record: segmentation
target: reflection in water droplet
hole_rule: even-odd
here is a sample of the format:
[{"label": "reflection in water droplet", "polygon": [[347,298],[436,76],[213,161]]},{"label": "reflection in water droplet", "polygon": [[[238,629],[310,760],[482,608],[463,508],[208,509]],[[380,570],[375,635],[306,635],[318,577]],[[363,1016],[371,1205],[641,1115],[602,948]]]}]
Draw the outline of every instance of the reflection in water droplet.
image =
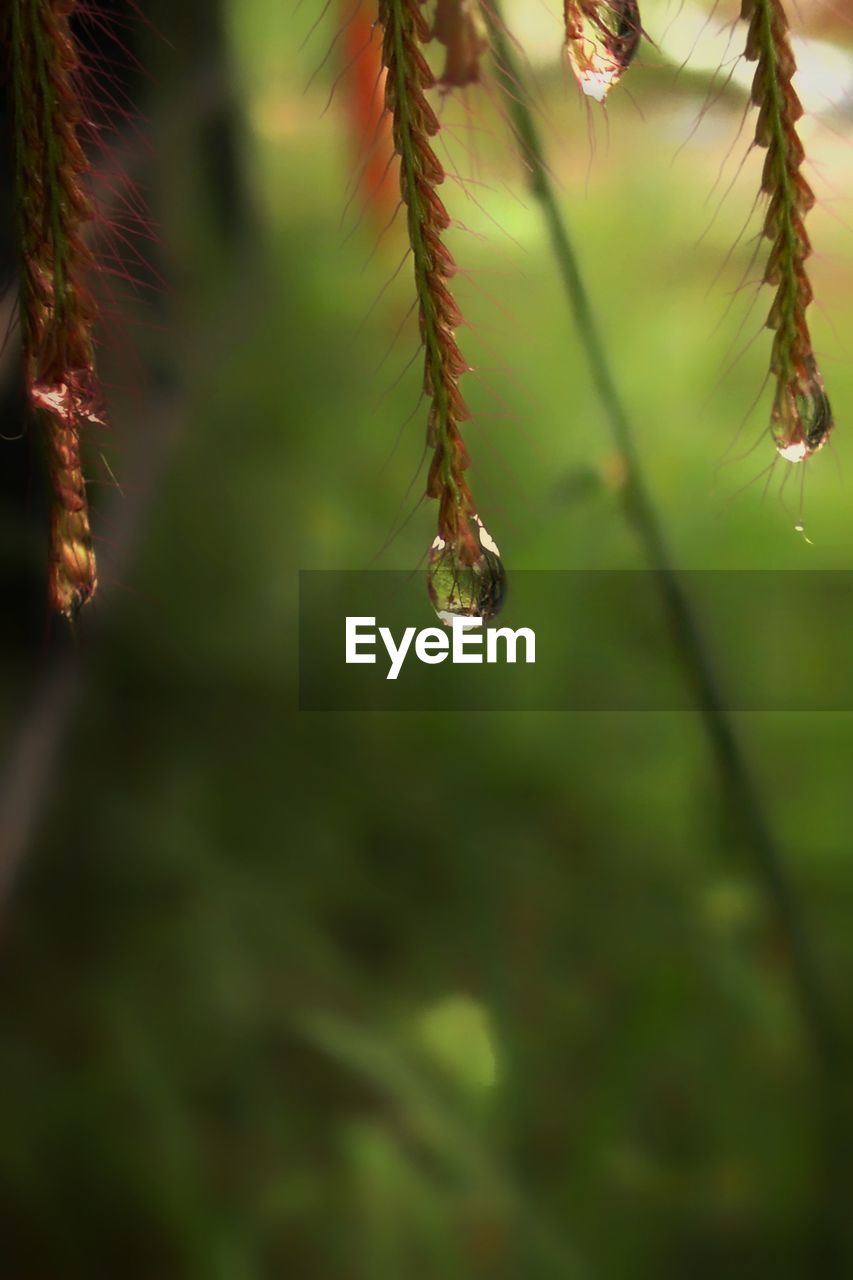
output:
[{"label": "reflection in water droplet", "polygon": [[635,56],[642,33],[637,0],[565,0],[566,47],[572,70],[583,93],[602,103],[610,89],[617,84]]},{"label": "reflection in water droplet", "polygon": [[809,455],[809,451],[806,442],[801,440],[790,443],[781,442],[777,443],[777,451],[784,460],[794,463],[800,462],[806,459]]},{"label": "reflection in water droplet", "polygon": [[796,463],[806,460],[824,446],[834,426],[831,406],[825,390],[822,377],[813,356],[808,356],[803,369],[790,382],[779,389],[773,411],[773,428],[777,451],[784,460]]},{"label": "reflection in water droplet", "polygon": [[428,587],[430,598],[439,618],[445,625],[450,626],[454,617],[480,617],[486,624],[498,614],[504,604],[506,593],[506,574],[498,548],[478,517],[474,516],[480,553],[469,565],[460,545],[453,545],[438,535],[430,548],[428,564]]}]

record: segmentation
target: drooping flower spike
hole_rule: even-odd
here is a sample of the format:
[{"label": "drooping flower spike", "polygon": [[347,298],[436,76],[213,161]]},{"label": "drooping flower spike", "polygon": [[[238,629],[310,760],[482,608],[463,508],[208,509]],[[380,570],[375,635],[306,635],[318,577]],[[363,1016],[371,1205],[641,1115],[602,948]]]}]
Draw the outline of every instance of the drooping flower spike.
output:
[{"label": "drooping flower spike", "polygon": [[53,608],[71,620],[96,591],[97,577],[81,458],[81,437],[85,427],[103,422],[92,334],[98,311],[86,280],[94,264],[82,231],[94,214],[84,187],[89,169],[77,132],[84,116],[76,83],[79,63],[70,21],[77,0],[9,0],[8,22],[14,149],[14,181],[20,249],[20,314],[25,385],[31,411],[41,430],[52,493],[49,542],[49,595]]},{"label": "drooping flower spike", "polygon": [[748,24],[745,58],[757,64],[751,92],[752,103],[759,109],[754,143],[767,150],[760,187],[768,202],[762,232],[772,244],[762,280],[776,289],[766,324],[774,333],[770,367],[776,383],[770,426],[779,455],[792,463],[806,460],[825,444],[834,425],[831,409],[814,353],[805,311],[814,297],[804,264],[812,249],[803,221],[816,199],[801,171],[805,153],[796,126],[804,111],[791,82],[797,66],[790,43],[789,26],[782,0],[743,0],[741,16]]},{"label": "drooping flower spike", "polygon": [[[457,267],[442,237],[451,219],[437,191],[446,174],[430,142],[439,131],[439,122],[426,93],[436,83],[421,47],[433,37],[421,0],[380,0],[379,18],[383,28],[383,59],[386,70],[386,107],[392,119],[394,146],[400,160],[401,190],[413,260],[420,333],[424,349],[424,390],[429,402],[427,440],[432,453],[426,492],[439,503],[437,535],[429,552],[429,584],[431,596],[444,622],[451,613],[489,618],[498,610],[504,594],[503,566],[494,544],[480,521],[466,477],[470,459],[458,425],[471,416],[459,388],[459,378],[470,369],[454,336],[462,318],[450,286]],[[442,35],[450,37],[451,20],[461,21],[472,0],[450,0],[442,9]]]},{"label": "drooping flower spike", "polygon": [[435,39],[445,46],[446,54],[444,69],[438,83],[444,88],[462,88],[480,81],[482,59],[489,47],[487,27],[480,6],[480,0],[437,0],[433,32]]}]

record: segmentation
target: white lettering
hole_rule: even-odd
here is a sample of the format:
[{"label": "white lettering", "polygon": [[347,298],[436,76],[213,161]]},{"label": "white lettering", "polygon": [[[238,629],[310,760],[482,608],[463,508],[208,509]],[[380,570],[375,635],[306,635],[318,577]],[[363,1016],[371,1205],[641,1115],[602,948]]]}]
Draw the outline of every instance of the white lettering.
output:
[{"label": "white lettering", "polygon": [[482,653],[472,653],[467,651],[466,647],[482,645],[482,618],[476,617],[463,617],[458,615],[453,617],[452,624],[453,641],[452,646],[452,663],[457,664],[481,664],[483,660]]},{"label": "white lettering", "polygon": [[421,662],[432,665],[443,662],[447,656],[449,648],[449,638],[447,632],[441,628],[426,628],[418,633],[415,645],[416,655]]},{"label": "white lettering", "polygon": [[368,635],[359,635],[359,625],[375,625],[376,617],[348,617],[346,619],[346,636],[345,651],[347,664],[369,664],[377,662],[375,654],[361,654],[357,651],[360,644],[375,644],[375,633]]},{"label": "white lettering", "polygon": [[522,638],[524,642],[524,661],[529,664],[535,663],[535,649],[536,643],[535,634],[532,629],[523,627],[515,631],[509,628],[498,628],[487,630],[487,663],[494,663],[498,662],[498,641],[500,637],[506,641],[506,652],[505,661],[509,664],[515,664],[517,660],[516,656],[518,640]]},{"label": "white lettering", "polygon": [[[482,618],[454,615],[451,620],[451,637],[445,628],[433,627],[417,631],[414,626],[406,627],[398,645],[388,627],[381,627],[377,630],[391,663],[385,678],[393,681],[398,678],[408,654],[413,649],[418,661],[428,665],[441,664],[449,655],[453,664],[495,664],[502,660],[511,665],[521,660],[528,664],[535,664],[536,641],[535,632],[530,628],[511,629],[507,628],[484,629]],[[375,617],[356,616],[345,619],[345,659],[347,664],[376,664],[377,657],[374,651],[377,641]],[[523,658],[519,659],[519,642],[523,643]],[[484,634],[486,641],[484,659],[483,650]]]},{"label": "white lettering", "polygon": [[399,647],[395,646],[393,636],[388,628],[380,627],[379,632],[391,660],[391,668],[385,678],[391,680],[396,680],[398,676],[412,639],[417,629],[413,626],[406,629]]}]

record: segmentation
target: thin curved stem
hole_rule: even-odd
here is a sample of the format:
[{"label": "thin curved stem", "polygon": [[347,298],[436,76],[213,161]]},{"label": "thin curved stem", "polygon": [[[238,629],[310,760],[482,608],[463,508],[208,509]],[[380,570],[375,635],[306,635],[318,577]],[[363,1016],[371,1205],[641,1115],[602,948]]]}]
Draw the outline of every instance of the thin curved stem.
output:
[{"label": "thin curved stem", "polygon": [[520,68],[495,0],[490,0],[489,25],[497,66],[513,128],[529,172],[531,190],[543,209],[553,250],[576,327],[611,433],[625,463],[625,509],[655,575],[678,653],[695,691],[698,710],[713,750],[725,794],[751,852],[755,872],[770,903],[787,950],[794,997],[820,1067],[827,1074],[835,1075],[840,1047],[838,1029],[798,904],[760,795],[729,714],[694,611],[674,565],[660,521],[643,473],[631,423],[615,382],[591,303],[558,202]]}]

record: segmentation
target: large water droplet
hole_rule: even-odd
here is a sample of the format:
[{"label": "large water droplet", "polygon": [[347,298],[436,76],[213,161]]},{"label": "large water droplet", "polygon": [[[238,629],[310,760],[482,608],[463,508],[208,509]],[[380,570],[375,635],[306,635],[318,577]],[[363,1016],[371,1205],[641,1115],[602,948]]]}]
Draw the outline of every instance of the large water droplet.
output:
[{"label": "large water droplet", "polygon": [[572,70],[583,93],[602,103],[608,92],[617,84],[635,56],[642,32],[637,0],[565,0],[566,46]]},{"label": "large water droplet", "polygon": [[498,548],[476,514],[473,521],[479,547],[479,555],[469,564],[459,545],[453,544],[439,536],[435,539],[430,550],[428,564],[428,587],[430,598],[439,618],[445,625],[450,626],[454,617],[480,617],[486,624],[498,614],[502,607],[506,596],[506,574]]},{"label": "large water droplet", "polygon": [[774,407],[773,421],[777,452],[786,460],[794,463],[806,460],[823,447],[831,433],[834,423],[831,407],[816,360],[809,355],[801,374],[781,389]]}]

